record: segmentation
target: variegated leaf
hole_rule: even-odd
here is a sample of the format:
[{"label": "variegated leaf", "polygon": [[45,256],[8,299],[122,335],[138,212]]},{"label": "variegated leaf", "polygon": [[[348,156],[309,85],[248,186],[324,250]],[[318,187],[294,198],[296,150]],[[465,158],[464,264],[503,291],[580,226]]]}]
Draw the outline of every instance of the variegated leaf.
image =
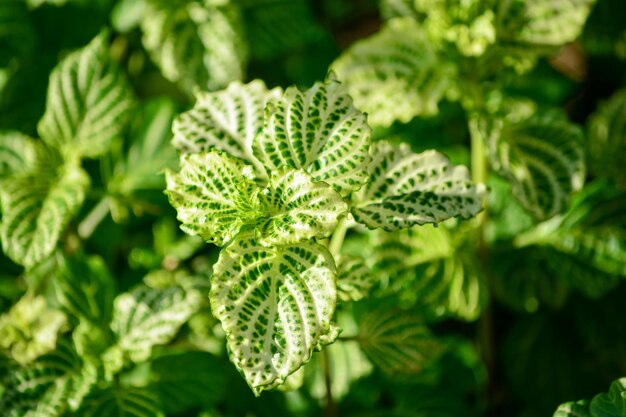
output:
[{"label": "variegated leaf", "polygon": [[243,78],[247,61],[247,46],[241,32],[240,12],[234,2],[203,2],[195,1],[174,2],[167,0],[149,0],[142,23],[143,35],[143,43],[153,60],[161,69],[164,76],[171,81],[179,83],[183,90],[190,94],[194,93],[197,89],[206,90],[214,90],[226,86],[229,82]]},{"label": "variegated leaf", "polygon": [[485,189],[483,184],[474,185],[470,182],[468,170],[462,166],[452,166],[445,156],[435,151],[428,151],[418,154],[413,153],[405,143],[396,148],[387,142],[377,142],[371,147],[372,160],[369,166],[370,181],[357,194],[352,207],[352,212],[356,220],[371,229],[380,228],[391,231],[427,223],[437,223],[452,217],[460,216],[465,219],[472,217],[482,209],[481,199]]},{"label": "variegated leaf", "polygon": [[252,143],[255,137],[262,132],[265,105],[269,99],[278,99],[282,91],[278,88],[268,90],[262,80],[256,80],[246,84],[235,82],[231,83],[225,90],[211,93],[201,92],[197,94],[197,101],[192,109],[180,115],[175,121],[173,126],[174,136],[172,144],[183,153],[197,153],[216,148],[242,159],[256,167],[258,175],[265,176],[265,170],[262,165],[252,154]]},{"label": "variegated leaf", "polygon": [[343,86],[332,78],[323,83],[319,82],[306,91],[301,91],[295,87],[288,88],[281,99],[269,101],[265,109],[265,124],[263,134],[257,136],[253,144],[253,155],[270,171],[286,166],[305,170],[311,174],[315,181],[325,181],[344,196],[361,187],[367,180],[366,166],[369,161],[368,149],[370,145],[371,130],[367,124],[366,116],[355,108],[350,97]]},{"label": "variegated leaf", "polygon": [[37,149],[36,166],[33,171],[6,182],[0,189],[0,211],[2,215],[0,222],[0,237],[5,254],[17,263],[30,267],[41,261],[51,254],[70,219],[78,210],[82,204],[89,181],[89,177],[82,168],[73,163],[64,163],[55,151],[38,145]]},{"label": "variegated leaf", "polygon": [[563,44],[574,41],[581,33],[590,11],[596,0],[513,0],[499,4],[497,22],[499,22],[498,37],[500,42],[530,49],[534,46],[538,47],[547,46],[553,46],[557,47]]},{"label": "variegated leaf", "polygon": [[389,310],[370,309],[359,321],[359,332],[356,339],[367,356],[384,372],[392,376],[418,374],[428,362],[433,360],[441,354],[444,349],[443,344],[436,340],[425,325],[412,313]]},{"label": "variegated leaf", "polygon": [[454,241],[451,234],[445,226],[436,227],[425,225],[391,233],[378,231],[374,234],[372,243],[377,249],[372,255],[370,259],[377,274],[388,283],[388,292],[394,294],[402,302],[412,306],[417,305],[427,318],[454,317],[468,321],[475,320],[480,314],[487,300],[486,283],[475,257],[464,245]]},{"label": "variegated leaf", "polygon": [[129,110],[133,103],[131,90],[118,65],[110,58],[106,34],[100,34],[85,47],[67,56],[52,72],[48,89],[46,110],[38,126],[38,131],[42,139],[51,146],[63,148],[87,157],[96,157],[107,151],[113,141],[123,129]]},{"label": "variegated leaf", "polygon": [[474,130],[486,140],[491,164],[497,172],[512,182],[512,192],[526,210],[538,219],[547,219],[565,210],[572,194],[582,188],[585,175],[583,148],[583,135],[581,129],[567,120],[562,114],[554,112],[544,112],[519,121],[508,121],[490,116],[484,119],[473,119]]},{"label": "variegated leaf", "polygon": [[253,168],[242,161],[219,151],[214,150],[206,153],[183,155],[181,159],[181,172],[177,174],[166,172],[167,192],[170,202],[177,209],[178,219],[182,222],[181,229],[189,234],[201,236],[205,240],[220,246],[233,239],[244,225],[257,219],[260,214],[259,188],[254,181]]},{"label": "variegated leaf", "polygon": [[346,255],[341,255],[337,263],[338,272],[337,281],[337,291],[338,299],[345,302],[352,301],[357,301],[367,296],[370,290],[375,285],[375,278],[369,267],[365,264],[365,260],[361,257]]},{"label": "variegated leaf", "polygon": [[341,80],[346,83],[349,94],[354,98],[354,105],[368,114],[368,120],[372,125],[389,126],[395,121],[407,122],[419,115],[427,116],[438,113],[437,105],[444,96],[449,85],[454,76],[452,66],[444,61],[439,60],[435,46],[430,41],[419,23],[410,17],[391,19],[380,32],[353,45],[331,66]]},{"label": "variegated leaf", "polygon": [[18,175],[32,168],[35,160],[35,141],[31,138],[25,135],[15,131],[9,131],[7,132],[0,132],[0,179],[7,177]]},{"label": "variegated leaf", "polygon": [[590,117],[589,128],[589,136],[587,140],[588,159],[592,173],[614,179],[621,184],[626,185],[626,172],[623,159],[626,154],[626,89],[622,89],[616,93],[606,102],[600,105],[599,109]]},{"label": "variegated leaf", "polygon": [[85,399],[84,404],[76,414],[76,417],[165,417],[161,409],[159,399],[156,394],[145,388],[111,386],[107,388],[95,391]]},{"label": "variegated leaf", "polygon": [[262,391],[276,387],[283,383],[287,377],[309,360],[313,351],[330,329],[330,322],[336,303],[335,266],[331,255],[323,246],[312,242],[302,242],[292,245],[265,247],[256,241],[252,231],[239,236],[231,245],[221,251],[219,261],[215,264],[210,297],[213,313],[221,322],[225,332],[232,360],[257,396]]},{"label": "variegated leaf", "polygon": [[264,215],[256,222],[255,227],[258,241],[265,245],[293,243],[314,238],[325,238],[331,235],[341,217],[347,215],[348,207],[339,194],[323,182],[314,182],[312,177],[306,172],[289,168],[283,168],[273,174],[267,187],[259,196],[263,209]]},{"label": "variegated leaf", "polygon": [[167,343],[175,336],[179,329],[200,307],[202,302],[200,294],[193,290],[186,290],[177,286],[173,286],[165,288],[151,288],[144,285],[139,285],[129,292],[119,295],[115,300],[111,327],[117,338],[117,347],[127,354],[135,362],[145,360],[150,356],[153,346]]},{"label": "variegated leaf", "polygon": [[25,367],[14,369],[9,373],[6,390],[0,400],[0,417],[59,417],[76,410],[96,382],[97,374],[95,368],[90,364],[84,364],[68,342],[64,342],[59,345],[57,350],[40,358],[35,362]]}]

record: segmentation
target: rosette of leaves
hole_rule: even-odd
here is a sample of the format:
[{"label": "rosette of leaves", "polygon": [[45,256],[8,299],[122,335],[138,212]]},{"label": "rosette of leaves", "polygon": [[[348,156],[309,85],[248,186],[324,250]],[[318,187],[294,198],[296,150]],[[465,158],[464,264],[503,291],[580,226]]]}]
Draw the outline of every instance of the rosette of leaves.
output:
[{"label": "rosette of leaves", "polygon": [[371,146],[370,130],[364,114],[356,109],[344,87],[332,78],[303,91],[292,86],[284,91],[267,89],[262,82],[233,83],[224,91],[200,93],[193,109],[181,115],[174,124],[174,144],[181,152],[180,173],[167,172],[167,193],[184,231],[222,247],[211,281],[210,301],[214,315],[220,320],[226,334],[231,359],[256,394],[278,386],[310,359],[313,350],[333,341],[338,332],[331,323],[337,301],[337,288],[343,286],[342,297],[361,296],[363,269],[354,263],[342,268],[343,285],[339,285],[336,261],[350,216],[371,229],[397,230],[418,224],[435,223],[456,216],[468,219],[481,209],[482,187],[470,184],[466,169],[452,166],[446,158],[434,151],[418,154],[381,142]]}]

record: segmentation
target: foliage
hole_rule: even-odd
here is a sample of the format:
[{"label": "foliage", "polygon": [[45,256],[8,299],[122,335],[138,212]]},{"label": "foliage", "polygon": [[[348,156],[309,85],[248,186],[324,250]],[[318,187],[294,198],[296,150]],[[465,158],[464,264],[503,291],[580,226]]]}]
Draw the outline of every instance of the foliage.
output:
[{"label": "foliage", "polygon": [[626,329],[623,325],[626,266],[626,181],[623,168],[626,145],[626,39],[622,4],[616,0],[360,0],[0,0],[0,417],[125,416],[489,416],[624,417]]}]

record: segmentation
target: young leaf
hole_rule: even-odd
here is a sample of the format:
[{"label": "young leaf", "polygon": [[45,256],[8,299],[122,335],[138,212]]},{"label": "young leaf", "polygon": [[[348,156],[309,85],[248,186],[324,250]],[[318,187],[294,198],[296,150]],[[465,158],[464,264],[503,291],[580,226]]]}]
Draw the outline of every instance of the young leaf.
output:
[{"label": "young leaf", "polygon": [[330,320],[334,311],[336,299],[335,279],[336,275],[334,262],[329,252],[319,244],[306,242],[286,246],[264,247],[255,240],[252,231],[239,236],[234,242],[222,251],[214,269],[210,297],[213,313],[222,322],[232,359],[256,395],[265,390],[279,386],[290,375],[310,359],[313,350],[330,330]]},{"label": "young leaf", "polygon": [[474,185],[470,183],[468,170],[462,166],[452,166],[446,157],[435,151],[427,151],[420,154],[414,154],[406,144],[395,148],[389,142],[377,142],[372,147],[371,153],[373,158],[369,166],[370,180],[356,196],[352,211],[356,221],[365,224],[369,229],[380,228],[391,231],[427,223],[437,223],[452,217],[460,216],[465,219],[472,217],[482,209],[481,201],[484,188],[482,184]]},{"label": "young leaf", "polygon": [[235,4],[229,1],[219,2],[174,2],[167,0],[149,0],[142,23],[143,35],[143,44],[154,62],[160,67],[163,74],[169,80],[179,83],[183,90],[190,94],[194,93],[198,88],[202,90],[214,90],[226,86],[229,82],[243,78],[247,57],[247,48],[241,32],[240,14]]},{"label": "young leaf", "polygon": [[129,292],[119,295],[115,300],[111,327],[117,338],[117,345],[123,352],[127,353],[132,361],[136,362],[144,360],[150,357],[153,346],[167,343],[175,336],[179,329],[200,307],[202,301],[199,293],[193,290],[186,290],[176,286],[160,289],[151,288],[144,285],[139,285]]},{"label": "young leaf", "polygon": [[82,168],[73,163],[64,163],[55,151],[39,146],[37,150],[37,161],[34,170],[4,183],[0,190],[0,211],[3,216],[0,222],[0,238],[2,242],[4,253],[14,261],[28,268],[43,260],[51,254],[70,219],[78,211],[84,199],[86,189],[89,183],[89,178]]},{"label": "young leaf", "polygon": [[626,378],[621,378],[612,382],[608,392],[596,395],[591,401],[584,400],[566,403],[559,406],[553,417],[626,417]]},{"label": "young leaf", "polygon": [[61,417],[71,410],[75,411],[92,388],[96,381],[95,369],[88,364],[84,364],[67,342],[59,343],[57,350],[40,358],[32,364],[26,367],[13,369],[8,376],[6,390],[0,400],[0,417]]},{"label": "young leaf", "polygon": [[355,105],[367,113],[369,122],[373,125],[388,126],[395,121],[408,122],[416,116],[422,115],[426,116],[436,114],[438,110],[437,106],[443,97],[454,75],[451,66],[438,58],[437,51],[418,22],[411,17],[391,19],[380,32],[364,40],[357,42],[342,55],[332,66],[339,78],[347,83],[348,92],[354,99]]},{"label": "young leaf", "polygon": [[497,22],[499,22],[498,33],[498,38],[501,43],[508,43],[515,47],[522,47],[532,50],[533,48],[549,46],[557,47],[575,40],[581,32],[593,5],[597,0],[513,0],[499,4]]},{"label": "young leaf", "polygon": [[363,350],[376,366],[386,373],[393,376],[419,373],[428,362],[441,354],[444,346],[433,337],[423,323],[410,313],[386,310],[373,309],[359,320],[359,333],[356,338]]},{"label": "young leaf", "polygon": [[358,301],[367,296],[370,290],[375,283],[375,279],[371,270],[367,266],[363,258],[355,256],[341,255],[337,264],[338,271],[337,282],[337,293],[338,299],[345,302],[352,301]]},{"label": "young leaf", "polygon": [[599,109],[590,117],[589,128],[589,137],[587,141],[588,159],[591,171],[595,174],[615,179],[618,183],[626,184],[626,176],[623,164],[623,157],[626,153],[626,90],[621,90],[615,94],[606,102],[600,105]]},{"label": "young leaf", "polygon": [[45,112],[38,125],[38,131],[42,139],[51,146],[71,151],[86,157],[98,157],[108,150],[112,142],[121,132],[133,102],[131,90],[116,62],[110,58],[106,34],[100,34],[85,47],[67,56],[51,73]]},{"label": "young leaf", "polygon": [[583,135],[580,129],[559,113],[548,112],[516,122],[509,122],[501,120],[476,120],[472,121],[487,141],[491,163],[495,170],[512,182],[512,192],[526,210],[538,219],[547,219],[565,210],[572,194],[582,188],[585,171],[583,151]]},{"label": "young leaf", "polygon": [[32,168],[35,160],[35,141],[27,136],[15,131],[10,131],[6,132],[0,132],[0,180],[7,177],[17,176]]},{"label": "young leaf", "polygon": [[205,240],[221,246],[234,238],[244,225],[258,218],[260,214],[259,188],[254,181],[253,169],[241,160],[219,151],[214,150],[206,153],[183,155],[181,159],[182,170],[177,175],[166,171],[167,193],[171,203],[177,210],[182,230],[191,235],[199,235]]},{"label": "young leaf", "polygon": [[254,225],[258,241],[264,245],[293,243],[313,238],[326,238],[333,232],[340,218],[347,213],[348,207],[339,194],[323,182],[314,182],[309,174],[301,170],[295,170],[291,168],[285,168],[273,173],[268,186],[259,196],[265,215]]},{"label": "young leaf", "polygon": [[77,417],[164,417],[164,413],[161,411],[159,398],[152,392],[145,388],[123,387],[125,388],[112,386],[94,392],[86,398],[83,405],[77,413]]},{"label": "young leaf", "polygon": [[254,139],[263,129],[264,108],[268,100],[279,98],[282,92],[279,88],[268,90],[262,80],[256,80],[246,84],[235,82],[231,83],[225,90],[211,93],[198,92],[196,103],[192,109],[180,115],[175,121],[173,127],[174,137],[171,143],[183,153],[198,153],[210,150],[213,147],[226,152],[255,166],[258,175],[265,176],[265,170],[262,165],[252,154],[252,144]]},{"label": "young leaf", "polygon": [[281,99],[270,101],[265,108],[265,122],[263,134],[257,136],[253,144],[253,152],[255,157],[262,162],[268,172],[287,166],[305,170],[311,174],[315,181],[325,181],[343,196],[361,187],[367,180],[366,166],[369,161],[368,149],[370,144],[371,130],[367,124],[365,115],[355,108],[350,97],[343,86],[332,78],[323,83],[319,82],[305,92],[293,87],[288,88]]}]

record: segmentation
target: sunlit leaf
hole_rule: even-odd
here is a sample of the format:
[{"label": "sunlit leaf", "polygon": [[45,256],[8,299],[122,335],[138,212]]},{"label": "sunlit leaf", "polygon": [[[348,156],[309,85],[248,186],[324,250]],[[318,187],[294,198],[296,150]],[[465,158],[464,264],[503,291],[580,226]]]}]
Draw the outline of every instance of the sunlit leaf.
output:
[{"label": "sunlit leaf", "polygon": [[346,195],[362,186],[367,179],[366,167],[369,160],[368,150],[370,143],[371,130],[367,124],[366,116],[355,108],[350,97],[343,86],[332,78],[323,83],[319,82],[309,89],[302,91],[295,87],[289,87],[281,99],[271,101],[266,105],[264,133],[255,138],[253,145],[254,156],[261,161],[268,172],[287,166],[305,170],[313,176],[314,180],[326,182],[342,195]]},{"label": "sunlit leaf", "polygon": [[85,399],[84,403],[76,415],[80,417],[164,417],[164,413],[161,410],[159,399],[156,394],[144,388],[125,387],[111,387],[95,391]]},{"label": "sunlit leaf", "polygon": [[496,171],[512,182],[512,192],[526,210],[538,219],[546,219],[564,211],[573,193],[581,189],[584,181],[585,171],[583,149],[583,135],[581,129],[567,120],[562,114],[555,112],[544,112],[520,121],[507,121],[488,118],[483,120],[473,120],[474,125],[487,142],[491,163]]},{"label": "sunlit leaf", "polygon": [[254,138],[263,130],[264,110],[266,102],[271,99],[278,99],[282,91],[278,88],[268,90],[262,80],[256,80],[246,84],[235,82],[231,83],[225,90],[211,93],[201,92],[197,94],[197,101],[192,109],[181,114],[175,121],[173,126],[174,136],[172,144],[183,153],[197,153],[217,148],[254,165],[259,175],[264,176],[266,171],[261,164],[252,154],[252,145]]},{"label": "sunlit leaf", "polygon": [[169,80],[179,83],[183,90],[190,94],[194,93],[196,89],[211,90],[222,88],[232,81],[242,79],[247,61],[247,49],[241,31],[240,12],[232,2],[199,2],[159,0],[149,0],[141,24],[143,31],[143,43],[155,63],[160,67],[163,74]]},{"label": "sunlit leaf", "polygon": [[324,335],[328,333],[336,301],[335,266],[331,255],[325,248],[316,243],[306,242],[285,246],[265,247],[256,242],[252,232],[240,236],[220,253],[219,261],[215,264],[210,296],[213,313],[220,320],[225,331],[232,360],[240,370],[255,394],[282,384],[287,377],[310,359],[313,350]]},{"label": "sunlit leaf", "polygon": [[100,34],[85,47],[67,56],[52,72],[48,89],[46,110],[38,126],[38,131],[42,139],[50,145],[89,157],[96,157],[106,152],[114,139],[120,135],[128,116],[128,112],[133,103],[131,91],[118,65],[110,58],[106,34]]},{"label": "sunlit leaf", "polygon": [[15,131],[0,132],[0,179],[10,176],[16,176],[32,168],[35,158],[35,141],[27,136]]},{"label": "sunlit leaf", "polygon": [[115,300],[111,327],[117,338],[117,346],[134,361],[141,361],[146,359],[150,356],[153,346],[167,343],[176,335],[179,329],[199,308],[202,301],[199,293],[176,286],[165,288],[151,288],[144,285],[139,285],[129,292],[119,295]]},{"label": "sunlit leaf", "polygon": [[378,309],[373,309],[359,319],[359,332],[356,339],[363,350],[376,366],[389,375],[408,375],[418,373],[422,370],[425,364],[439,356],[443,350],[443,345],[437,341],[420,320],[413,313],[394,311],[382,311]]},{"label": "sunlit leaf", "polygon": [[337,262],[338,273],[337,280],[337,291],[338,299],[345,302],[350,301],[357,301],[367,296],[370,290],[374,285],[376,281],[373,273],[366,264],[364,259],[360,257],[347,255],[341,255]]},{"label": "sunlit leaf", "polygon": [[333,64],[332,69],[337,72],[339,79],[346,83],[349,94],[354,98],[355,106],[368,113],[368,121],[373,125],[389,126],[396,120],[406,123],[416,116],[426,116],[436,114],[438,110],[437,105],[444,96],[453,76],[451,65],[438,58],[436,47],[431,43],[418,22],[409,17],[394,19],[388,22],[379,33],[356,43],[350,48]]},{"label": "sunlit leaf", "polygon": [[355,219],[369,228],[381,228],[390,231],[428,223],[437,223],[452,217],[458,216],[467,219],[478,213],[482,208],[481,200],[484,189],[483,184],[474,185],[470,182],[468,170],[462,166],[453,166],[445,156],[435,151],[428,151],[418,154],[413,153],[407,145],[396,147],[387,142],[377,142],[371,148],[372,160],[369,166],[370,180],[357,195],[352,210]]},{"label": "sunlit leaf", "polygon": [[589,124],[589,136],[587,140],[588,160],[590,164],[590,169],[594,174],[611,178],[622,184],[626,184],[626,176],[623,164],[623,155],[626,155],[626,90],[620,90],[606,102],[600,105],[599,109],[591,116]]},{"label": "sunlit leaf", "polygon": [[89,178],[82,168],[73,163],[64,163],[55,151],[38,146],[36,166],[34,170],[4,183],[0,189],[0,211],[3,216],[0,222],[0,237],[5,254],[19,264],[30,267],[41,261],[51,254],[71,218],[81,206],[89,183]]}]

